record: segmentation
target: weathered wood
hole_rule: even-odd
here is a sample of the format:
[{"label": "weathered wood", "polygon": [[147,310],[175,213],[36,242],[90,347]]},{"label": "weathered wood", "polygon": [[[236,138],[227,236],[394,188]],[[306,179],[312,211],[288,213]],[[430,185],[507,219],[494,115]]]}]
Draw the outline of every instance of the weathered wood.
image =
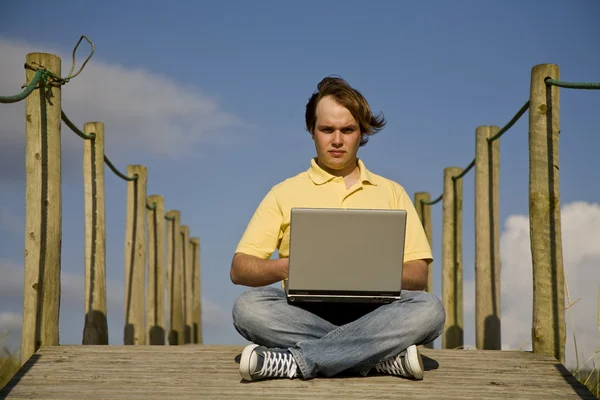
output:
[{"label": "weathered wood", "polygon": [[182,290],[182,259],[180,225],[180,218],[181,214],[179,210],[171,210],[167,212],[168,221],[167,226],[167,290],[169,313],[169,325],[168,344],[175,345],[183,344],[184,322]]},{"label": "weathered wood", "polygon": [[498,132],[498,127],[479,126],[476,130],[475,185],[475,307],[476,345],[477,349],[496,350],[501,350],[500,295],[499,212],[499,139],[491,143],[487,140]]},{"label": "weathered wood", "polygon": [[[25,107],[26,119],[25,170],[26,174],[24,260],[24,284],[21,359],[25,362],[41,345],[59,345],[59,309],[61,285],[60,274],[61,266],[62,214],[61,170],[61,87],[57,85],[48,87],[41,85],[27,97]],[[30,65],[39,65],[56,74],[61,75],[61,60],[57,55],[42,53],[28,53],[25,61]],[[26,68],[26,82],[31,82],[35,74],[33,70]]]},{"label": "weathered wood", "polygon": [[96,135],[92,140],[84,140],[83,173],[84,182],[85,230],[85,317],[82,344],[87,345],[108,345],[108,336],[106,294],[106,244],[104,158],[104,124],[100,122],[89,122],[84,125],[84,133]]},{"label": "weathered wood", "polygon": [[[414,204],[418,215],[424,228],[425,233],[428,239],[429,245],[433,250],[433,243],[432,239],[433,235],[432,228],[431,211],[431,207],[422,203],[422,201],[426,202],[430,202],[430,192],[416,192],[414,196]],[[428,272],[428,283],[426,291],[433,294],[433,263],[429,265]]]},{"label": "weathered wood", "polygon": [[182,248],[182,268],[183,266],[182,286],[184,326],[184,344],[188,344],[191,343],[192,329],[192,284],[191,280],[192,276],[191,271],[192,264],[190,254],[191,248],[189,238],[189,226],[185,225],[181,225],[180,228]]},{"label": "weathered wood", "polygon": [[463,281],[462,246],[462,179],[453,179],[464,170],[459,167],[446,167],[444,171],[443,200],[442,260],[442,299],[446,314],[446,321],[443,329],[442,340],[442,348],[447,349],[453,349],[463,346],[464,335],[463,312]]},{"label": "weathered wood", "polygon": [[125,400],[148,399],[290,399],[503,399],[594,399],[591,393],[552,357],[517,351],[432,350],[424,349],[425,380],[417,381],[386,375],[352,376],[306,380],[296,379],[276,379],[245,383],[241,380],[237,358],[244,347],[230,346],[187,345],[183,346],[78,346],[44,347],[23,367],[0,394],[9,400],[26,399],[120,399]]},{"label": "weathered wood", "polygon": [[203,344],[202,323],[202,309],[201,286],[201,273],[200,250],[200,239],[196,237],[191,238],[192,248],[193,275],[192,278],[193,306],[192,313],[193,313],[192,320],[192,343],[197,344]]},{"label": "weathered wood", "polygon": [[[414,196],[414,205],[420,220],[422,224],[430,246],[433,250],[432,233],[431,206],[421,203],[430,201],[430,192],[416,192]],[[432,261],[428,268],[428,281],[426,291],[433,294],[433,273],[434,265]],[[430,348],[434,348],[434,343],[431,342],[424,345],[424,347]]]},{"label": "weathered wood", "polygon": [[531,73],[529,120],[529,211],[533,273],[533,303],[532,348],[535,353],[552,355],[563,363],[565,356],[566,328],[564,319],[565,305],[561,224],[559,166],[559,134],[560,130],[559,107],[559,87],[546,85],[544,78],[560,79],[558,66],[553,64],[541,64],[533,67]]},{"label": "weathered wood", "polygon": [[140,165],[127,165],[127,176],[137,176],[136,180],[128,181],[127,202],[127,219],[125,237],[125,312],[124,343],[128,345],[141,345],[146,343],[145,304],[145,290],[146,246],[146,229],[147,167]]},{"label": "weathered wood", "polygon": [[150,195],[147,201],[148,205],[154,208],[147,213],[148,225],[148,280],[147,297],[148,301],[147,318],[147,342],[152,345],[164,345],[166,332],[165,325],[165,243],[165,222],[164,199],[161,195]]}]

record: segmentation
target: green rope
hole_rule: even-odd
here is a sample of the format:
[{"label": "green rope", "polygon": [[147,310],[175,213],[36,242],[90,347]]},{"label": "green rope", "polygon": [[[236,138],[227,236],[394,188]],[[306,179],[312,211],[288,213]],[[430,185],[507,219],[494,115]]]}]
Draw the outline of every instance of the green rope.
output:
[{"label": "green rope", "polygon": [[15,103],[21,101],[25,99],[35,90],[37,86],[40,81],[45,84],[49,75],[45,70],[38,69],[35,74],[32,80],[21,93],[13,96],[0,96],[0,103],[5,104]]},{"label": "green rope", "polygon": [[146,208],[151,211],[156,209],[156,202],[154,202],[150,205],[146,204]]},{"label": "green rope", "polygon": [[175,217],[173,217],[165,216],[165,219],[171,221],[175,221]]},{"label": "green rope", "polygon": [[[45,85],[63,85],[69,82],[73,78],[79,75],[94,53],[95,47],[93,43],[84,35],[82,35],[75,47],[72,54],[72,65],[68,75],[66,78],[61,78],[37,63],[32,63],[33,65],[25,64],[25,67],[36,71],[33,79],[24,89],[21,93],[13,96],[0,96],[0,104],[7,104],[19,102],[27,98],[37,87],[40,81]],[[76,52],[78,47],[84,38],[90,45],[92,49],[90,53],[78,71],[74,74]],[[51,77],[52,82],[49,81]]]},{"label": "green rope", "polygon": [[513,126],[528,109],[530,104],[529,99],[521,108],[517,113],[509,122],[508,124],[501,129],[493,136],[487,139],[488,142],[491,143],[498,139]]},{"label": "green rope", "polygon": [[[458,180],[464,177],[475,165],[475,159],[473,159],[471,163],[461,172],[461,174],[451,177],[454,181]],[[430,205],[428,206],[434,205],[443,199],[443,194],[440,195],[440,196],[432,201],[426,201],[422,199],[419,201],[424,205]]]},{"label": "green rope", "polygon": [[125,175],[119,171],[117,169],[108,158],[105,154],[104,156],[104,160],[105,162],[113,172],[116,175],[123,179],[127,181],[132,181],[137,180],[138,176],[136,173],[133,177],[129,177]]},{"label": "green rope", "polygon": [[470,164],[465,168],[461,174],[452,177],[453,180],[458,180],[464,177],[475,165],[475,157]]},{"label": "green rope", "polygon": [[577,89],[594,90],[600,90],[600,82],[596,83],[597,82],[567,82],[559,80],[552,79],[550,78],[546,78],[545,81],[548,85],[552,85],[565,88]]},{"label": "green rope", "polygon": [[86,134],[77,128],[68,118],[65,113],[61,109],[61,118],[70,129],[75,133],[82,138],[86,140],[94,139],[96,137],[94,133],[88,134]]},{"label": "green rope", "polygon": [[429,202],[422,199],[420,200],[423,205],[434,205],[443,199],[443,194],[441,194],[438,198],[432,201],[429,201]]}]

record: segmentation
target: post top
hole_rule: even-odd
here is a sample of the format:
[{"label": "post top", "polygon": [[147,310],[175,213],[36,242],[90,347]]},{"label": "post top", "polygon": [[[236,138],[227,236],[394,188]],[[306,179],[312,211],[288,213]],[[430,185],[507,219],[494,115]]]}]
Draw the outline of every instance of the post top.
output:
[{"label": "post top", "polygon": [[57,55],[49,53],[41,52],[30,52],[32,53],[27,53],[26,57],[27,59],[32,58],[37,58],[41,57],[46,58],[58,58],[60,61],[60,57]]}]

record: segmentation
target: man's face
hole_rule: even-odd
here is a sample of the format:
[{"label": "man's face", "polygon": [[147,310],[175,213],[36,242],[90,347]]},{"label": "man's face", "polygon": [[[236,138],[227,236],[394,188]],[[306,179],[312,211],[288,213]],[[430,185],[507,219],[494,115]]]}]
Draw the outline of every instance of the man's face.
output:
[{"label": "man's face", "polygon": [[312,135],[314,140],[319,164],[325,170],[334,175],[344,175],[348,174],[354,170],[356,166],[356,157],[362,137],[358,123],[354,118],[348,109],[340,105],[331,97],[327,96],[320,100],[316,109],[316,124]]}]

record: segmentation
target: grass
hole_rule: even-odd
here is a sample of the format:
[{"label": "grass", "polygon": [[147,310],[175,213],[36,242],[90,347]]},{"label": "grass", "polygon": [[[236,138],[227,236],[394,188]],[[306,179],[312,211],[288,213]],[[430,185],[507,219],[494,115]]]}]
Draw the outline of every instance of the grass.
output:
[{"label": "grass", "polygon": [[[599,285],[598,300],[599,307],[598,312],[598,324],[599,348],[584,362],[580,364],[577,340],[575,333],[575,328],[573,318],[569,314],[572,330],[574,351],[576,360],[576,364],[570,371],[573,376],[586,386],[587,386],[591,393],[600,399],[600,287]],[[568,313],[569,308],[577,303],[581,299],[579,298],[572,302],[569,292],[569,288],[566,273],[564,273],[564,281],[567,300],[567,304],[565,307],[565,314]],[[566,314],[564,319],[568,318]]]},{"label": "grass", "polygon": [[20,366],[20,362],[18,358],[14,355],[5,347],[1,346],[4,339],[6,335],[2,336],[4,337],[0,337],[0,389],[4,387],[10,380],[18,370]]}]

